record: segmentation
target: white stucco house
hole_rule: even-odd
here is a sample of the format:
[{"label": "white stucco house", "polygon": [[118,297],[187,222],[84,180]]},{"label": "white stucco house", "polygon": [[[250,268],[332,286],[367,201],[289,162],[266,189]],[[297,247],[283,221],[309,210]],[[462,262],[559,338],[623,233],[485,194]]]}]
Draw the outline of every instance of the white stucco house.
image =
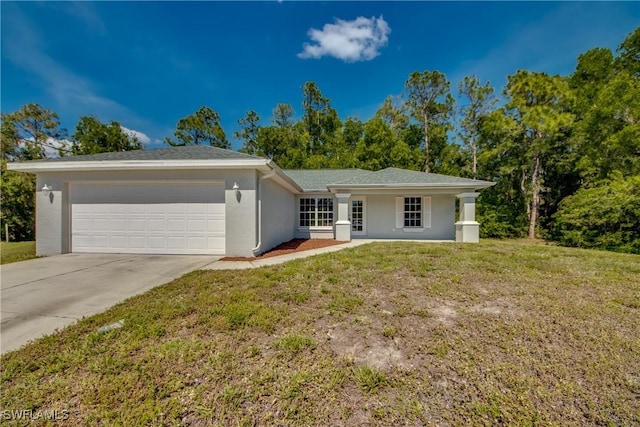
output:
[{"label": "white stucco house", "polygon": [[[344,241],[359,238],[446,240],[478,242],[480,225],[475,221],[475,200],[479,190],[492,186],[491,182],[391,168],[373,172],[359,169],[339,170],[281,170],[272,160],[208,146],[190,146],[68,157],[8,164],[10,170],[34,173],[37,177],[36,210],[36,245],[38,256],[73,252],[177,254],[205,254],[252,257],[293,238],[328,238]],[[459,217],[456,222],[456,200],[459,200]]]}]

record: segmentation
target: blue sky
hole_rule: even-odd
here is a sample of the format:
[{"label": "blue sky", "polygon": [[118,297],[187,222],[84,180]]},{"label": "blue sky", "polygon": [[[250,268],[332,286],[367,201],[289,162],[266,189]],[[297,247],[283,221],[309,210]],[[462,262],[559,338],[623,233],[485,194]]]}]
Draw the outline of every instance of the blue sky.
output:
[{"label": "blue sky", "polygon": [[257,111],[265,125],[270,123],[271,112],[276,103],[290,103],[299,115],[301,111],[301,86],[307,81],[315,81],[343,119],[350,116],[369,119],[388,95],[400,95],[407,76],[415,70],[438,70],[446,74],[454,89],[465,75],[475,74],[501,91],[508,75],[520,69],[566,75],[573,71],[578,55],[593,47],[614,48],[640,24],[640,2],[577,3],[531,2],[164,2],[1,2],[1,111],[12,112],[25,103],[35,102],[58,113],[64,127],[72,134],[80,115],[94,115],[104,121],[116,120],[129,129],[137,131],[149,147],[159,146],[165,136],[171,136],[179,119],[206,105],[216,110],[235,149],[241,145],[231,137],[238,128],[237,121],[250,109]]}]

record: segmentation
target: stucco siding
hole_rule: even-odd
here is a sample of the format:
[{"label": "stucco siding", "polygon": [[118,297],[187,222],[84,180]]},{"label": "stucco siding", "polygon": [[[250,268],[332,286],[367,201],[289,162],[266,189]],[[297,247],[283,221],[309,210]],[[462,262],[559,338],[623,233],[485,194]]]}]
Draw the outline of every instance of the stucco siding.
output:
[{"label": "stucco siding", "polygon": [[[69,193],[70,183],[79,182],[105,183],[146,182],[156,183],[189,181],[225,183],[225,218],[226,256],[252,256],[252,249],[256,243],[256,223],[255,219],[256,203],[256,170],[146,170],[144,171],[84,171],[41,173],[37,175],[36,214],[36,248],[38,255],[51,255],[69,252],[71,245],[70,238],[71,234],[70,225],[71,219]],[[46,184],[53,189],[49,199],[45,198],[40,189]],[[236,182],[241,192],[237,198],[233,187]]]},{"label": "stucco siding", "polygon": [[[67,216],[62,214],[64,210],[63,200],[66,199],[63,195],[63,187],[61,182],[50,179],[42,179],[37,175],[35,202],[36,210],[36,254],[39,256],[48,256],[63,253],[63,248],[67,247],[63,240],[63,218]],[[48,198],[43,194],[40,189],[46,184],[53,189]]]},{"label": "stucco siding", "polygon": [[281,243],[291,240],[294,236],[296,211],[295,206],[295,195],[275,182],[271,179],[266,179],[261,182],[262,200],[262,234],[260,251],[263,252],[276,246]]},{"label": "stucco siding", "polygon": [[455,195],[434,195],[424,194],[420,196],[431,197],[431,227],[419,232],[408,232],[396,227],[396,196],[367,195],[366,217],[367,227],[367,234],[363,236],[352,236],[356,238],[372,238],[446,240],[455,240]]}]

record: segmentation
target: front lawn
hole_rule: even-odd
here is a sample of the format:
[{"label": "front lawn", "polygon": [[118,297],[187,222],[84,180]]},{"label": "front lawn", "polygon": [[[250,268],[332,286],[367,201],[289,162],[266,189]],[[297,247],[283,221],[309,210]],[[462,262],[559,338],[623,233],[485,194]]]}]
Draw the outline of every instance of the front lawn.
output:
[{"label": "front lawn", "polygon": [[[540,243],[485,241],[481,244],[377,243],[255,270],[233,271],[197,271],[122,304],[2,358],[2,410],[66,411],[67,423],[89,425],[545,425],[636,425],[640,424],[640,256],[558,247]],[[99,327],[124,319],[124,327],[104,333],[95,332]]]},{"label": "front lawn", "polygon": [[29,241],[27,242],[0,242],[0,264],[4,264],[36,258],[35,241]]}]

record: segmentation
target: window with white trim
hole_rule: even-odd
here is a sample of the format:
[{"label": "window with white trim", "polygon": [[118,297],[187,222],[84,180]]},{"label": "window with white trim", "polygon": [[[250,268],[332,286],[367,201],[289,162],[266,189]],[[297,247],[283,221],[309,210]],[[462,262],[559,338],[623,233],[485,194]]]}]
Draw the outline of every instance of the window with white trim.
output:
[{"label": "window with white trim", "polygon": [[334,218],[333,198],[321,197],[305,197],[299,199],[299,226],[307,228],[312,227],[332,227]]},{"label": "window with white trim", "polygon": [[404,209],[403,213],[404,217],[404,227],[422,227],[422,201],[421,197],[404,197]]},{"label": "window with white trim", "polygon": [[409,197],[396,197],[396,228],[406,231],[422,231],[426,228],[431,228],[431,197],[407,196]]}]

